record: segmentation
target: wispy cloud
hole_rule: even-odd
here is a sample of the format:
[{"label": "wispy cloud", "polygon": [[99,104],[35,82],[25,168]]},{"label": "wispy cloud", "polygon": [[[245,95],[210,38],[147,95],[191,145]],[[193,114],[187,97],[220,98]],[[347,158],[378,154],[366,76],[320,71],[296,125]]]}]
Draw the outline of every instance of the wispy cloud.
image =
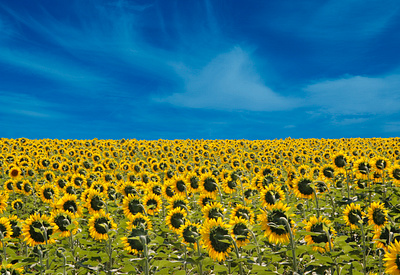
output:
[{"label": "wispy cloud", "polygon": [[263,111],[271,111],[288,110],[296,107],[300,104],[299,99],[281,96],[264,84],[255,67],[248,53],[241,48],[237,46],[233,50],[219,55],[198,71],[192,71],[183,66],[177,67],[178,72],[184,81],[185,85],[184,92],[174,94],[157,100],[167,102],[179,106],[193,108],[206,108],[220,110],[240,110]]},{"label": "wispy cloud", "polygon": [[391,114],[400,110],[400,76],[399,74],[382,77],[351,76],[339,79],[322,81],[308,86],[304,89],[308,94],[308,104],[319,107],[321,112],[339,115],[353,115],[376,114]]},{"label": "wispy cloud", "polygon": [[4,115],[21,116],[28,118],[37,119],[50,119],[54,120],[61,119],[68,117],[68,115],[62,113],[57,110],[59,106],[53,103],[47,102],[36,97],[26,94],[18,94],[6,92],[0,92],[0,104],[3,108],[0,108],[0,112]]}]

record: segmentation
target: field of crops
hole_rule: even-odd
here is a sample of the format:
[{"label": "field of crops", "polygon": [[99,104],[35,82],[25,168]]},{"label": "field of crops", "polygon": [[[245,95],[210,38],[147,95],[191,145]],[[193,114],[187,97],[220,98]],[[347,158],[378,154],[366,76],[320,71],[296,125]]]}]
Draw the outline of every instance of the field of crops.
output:
[{"label": "field of crops", "polygon": [[1,274],[400,274],[400,153],[399,138],[339,139],[231,140],[54,140],[4,139],[0,140],[0,240]]}]

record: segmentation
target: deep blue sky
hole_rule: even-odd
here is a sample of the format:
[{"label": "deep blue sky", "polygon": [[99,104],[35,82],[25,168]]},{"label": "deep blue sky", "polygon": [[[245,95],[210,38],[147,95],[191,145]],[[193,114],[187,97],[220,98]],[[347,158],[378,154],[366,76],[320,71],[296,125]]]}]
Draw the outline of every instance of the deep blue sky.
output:
[{"label": "deep blue sky", "polygon": [[172,1],[52,0],[2,0],[0,4],[0,137],[12,138],[105,139],[135,138],[140,139],[270,139],[290,137],[295,138],[386,137],[400,136],[400,0],[331,0],[240,1],[236,0]]}]

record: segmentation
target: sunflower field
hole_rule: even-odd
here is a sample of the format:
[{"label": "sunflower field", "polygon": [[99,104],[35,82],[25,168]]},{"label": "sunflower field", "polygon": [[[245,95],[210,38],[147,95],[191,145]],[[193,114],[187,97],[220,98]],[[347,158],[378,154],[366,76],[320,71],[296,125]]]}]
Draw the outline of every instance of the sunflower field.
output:
[{"label": "sunflower field", "polygon": [[138,140],[134,139],[106,140],[9,139],[1,138],[0,143],[0,240],[1,274],[291,274],[400,274],[400,138],[340,139],[210,140]]}]

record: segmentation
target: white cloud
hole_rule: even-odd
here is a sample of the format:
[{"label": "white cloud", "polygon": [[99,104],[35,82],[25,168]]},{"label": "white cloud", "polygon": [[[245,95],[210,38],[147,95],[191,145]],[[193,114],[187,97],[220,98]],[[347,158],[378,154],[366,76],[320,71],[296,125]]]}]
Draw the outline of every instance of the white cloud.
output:
[{"label": "white cloud", "polygon": [[384,114],[394,113],[400,110],[400,75],[397,74],[384,77],[371,77],[355,76],[334,80],[328,80],[313,84],[303,88],[308,94],[308,104],[315,106],[319,106],[321,111],[332,114],[343,115]]},{"label": "white cloud", "polygon": [[262,111],[273,111],[293,109],[299,105],[299,99],[283,97],[265,85],[257,72],[253,63],[247,53],[239,47],[235,47],[231,52],[221,54],[212,60],[204,67],[198,71],[190,71],[182,64],[176,66],[178,74],[183,78],[185,85],[185,93],[175,93],[169,97],[155,99],[157,100],[170,103],[179,106],[193,108],[205,108],[221,110],[239,110]]}]

